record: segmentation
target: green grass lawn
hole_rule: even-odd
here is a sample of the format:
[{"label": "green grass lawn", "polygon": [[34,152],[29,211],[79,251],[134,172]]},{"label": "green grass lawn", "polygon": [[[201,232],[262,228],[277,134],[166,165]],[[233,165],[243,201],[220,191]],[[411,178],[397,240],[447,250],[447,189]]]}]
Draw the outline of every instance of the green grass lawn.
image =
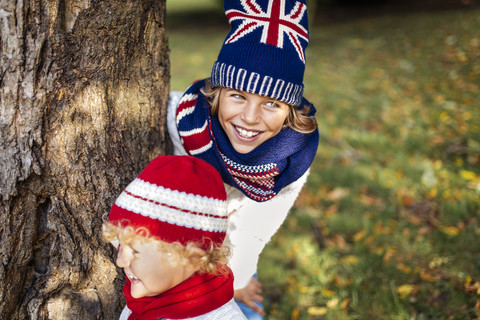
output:
[{"label": "green grass lawn", "polygon": [[[316,105],[321,140],[308,182],[288,218],[262,254],[258,272],[264,288],[267,319],[480,319],[480,31],[480,9],[453,11],[392,14],[340,23],[319,23],[311,28],[311,41],[307,50],[306,97]],[[207,77],[229,27],[219,14],[215,5],[198,20],[178,22],[175,17],[188,17],[177,4],[170,4],[167,25],[171,54],[172,90],[184,90],[193,80]]]}]

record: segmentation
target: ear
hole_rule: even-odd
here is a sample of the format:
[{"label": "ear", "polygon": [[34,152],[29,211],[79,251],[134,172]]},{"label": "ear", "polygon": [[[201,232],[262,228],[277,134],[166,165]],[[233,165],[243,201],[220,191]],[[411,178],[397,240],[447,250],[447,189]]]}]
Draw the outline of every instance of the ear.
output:
[{"label": "ear", "polygon": [[197,261],[197,263],[187,263],[184,265],[184,269],[186,273],[191,275],[192,274],[196,272],[200,269],[200,264],[199,262],[201,258],[207,255],[206,251],[197,247],[193,247],[188,248],[191,254],[191,258],[194,258],[193,261]]},{"label": "ear", "polygon": [[186,264],[185,265],[188,271],[193,272],[191,273],[198,271],[200,268],[201,263],[201,259],[207,255],[206,251],[200,248],[193,245],[188,246],[188,252],[189,258],[185,260]]},{"label": "ear", "polygon": [[195,256],[199,257],[199,258],[207,255],[206,251],[200,248],[192,246],[192,247],[189,248],[193,254]]}]

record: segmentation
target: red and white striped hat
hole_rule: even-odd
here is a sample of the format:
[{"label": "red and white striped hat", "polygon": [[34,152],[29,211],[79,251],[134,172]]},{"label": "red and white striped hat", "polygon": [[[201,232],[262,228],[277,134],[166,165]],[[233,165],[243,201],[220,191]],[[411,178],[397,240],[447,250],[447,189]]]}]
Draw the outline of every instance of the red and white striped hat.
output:
[{"label": "red and white striped hat", "polygon": [[131,226],[135,229],[145,227],[154,236],[165,242],[179,242],[184,245],[188,242],[193,241],[206,248],[212,244],[221,245],[225,239],[227,227],[227,216],[226,193],[224,185],[220,175],[212,166],[200,159],[189,156],[159,156],[149,163],[136,179],[130,183],[117,199],[110,211],[109,220],[113,224],[121,226]]}]

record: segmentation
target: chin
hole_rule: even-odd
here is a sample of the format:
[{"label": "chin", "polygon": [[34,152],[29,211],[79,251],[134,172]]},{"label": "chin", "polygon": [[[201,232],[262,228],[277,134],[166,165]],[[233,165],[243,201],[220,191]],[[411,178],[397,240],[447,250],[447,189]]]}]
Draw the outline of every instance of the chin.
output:
[{"label": "chin", "polygon": [[145,295],[133,293],[131,293],[131,296],[136,299],[138,299],[144,297]]},{"label": "chin", "polygon": [[256,148],[247,148],[249,149],[243,148],[234,148],[236,152],[240,153],[241,154],[246,154],[254,150]]},{"label": "chin", "polygon": [[131,293],[130,293],[133,298],[137,299],[148,296],[148,294],[146,292],[137,290],[131,290]]}]

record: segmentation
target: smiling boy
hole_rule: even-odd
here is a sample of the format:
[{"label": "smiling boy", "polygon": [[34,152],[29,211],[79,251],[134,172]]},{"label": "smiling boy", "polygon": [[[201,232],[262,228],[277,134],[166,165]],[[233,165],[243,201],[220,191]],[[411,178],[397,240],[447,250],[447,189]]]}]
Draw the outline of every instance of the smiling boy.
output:
[{"label": "smiling boy", "polygon": [[235,275],[235,298],[249,320],[263,319],[261,282],[256,278],[257,264],[262,250],[285,220],[307,178],[310,167],[316,154],[319,141],[315,107],[303,96],[304,86],[303,81],[306,64],[306,50],[309,40],[307,5],[305,0],[224,0],[225,15],[231,27],[222,45],[209,77],[195,82],[182,93],[171,92],[167,114],[167,127],[174,149],[174,154],[187,154],[205,160],[219,172],[226,186],[229,217],[227,240],[233,252],[228,263]]}]

